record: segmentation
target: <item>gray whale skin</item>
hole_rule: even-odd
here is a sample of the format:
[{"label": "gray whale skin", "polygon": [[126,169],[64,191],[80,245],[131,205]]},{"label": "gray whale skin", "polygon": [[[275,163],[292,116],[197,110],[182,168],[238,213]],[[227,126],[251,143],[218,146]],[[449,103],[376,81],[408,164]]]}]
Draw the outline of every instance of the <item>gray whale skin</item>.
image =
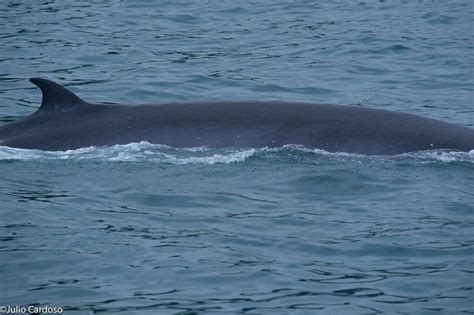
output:
[{"label": "gray whale skin", "polygon": [[84,101],[64,87],[46,79],[33,78],[29,80],[39,87],[43,93],[42,104],[36,112],[27,117],[0,127],[0,145],[19,148],[59,151],[91,146],[103,146],[144,141],[176,147],[246,148],[275,147],[292,144],[334,152],[344,152],[375,155],[390,155],[421,150],[444,149],[463,151],[474,149],[474,129],[410,114],[348,106],[301,103],[273,102],[250,102],[167,103],[155,105],[139,105],[134,106],[93,104]]}]

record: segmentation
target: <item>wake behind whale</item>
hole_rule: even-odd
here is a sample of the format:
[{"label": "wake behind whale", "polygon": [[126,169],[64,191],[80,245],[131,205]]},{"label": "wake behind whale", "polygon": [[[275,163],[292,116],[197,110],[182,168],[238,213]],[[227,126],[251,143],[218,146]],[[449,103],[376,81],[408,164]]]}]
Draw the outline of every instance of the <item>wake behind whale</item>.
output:
[{"label": "wake behind whale", "polygon": [[198,103],[172,103],[133,106],[92,104],[83,100],[67,89],[49,80],[34,78],[30,81],[43,91],[42,105],[35,113],[18,121],[0,127],[0,145],[16,148],[62,151],[93,146],[110,146],[144,141],[154,144],[161,144],[173,147],[247,148],[280,147],[291,144],[333,152],[343,152],[374,155],[391,155],[421,150],[448,149],[459,151],[468,151],[474,148],[474,133],[473,129],[410,114],[347,106],[320,104],[277,102],[220,102]]}]

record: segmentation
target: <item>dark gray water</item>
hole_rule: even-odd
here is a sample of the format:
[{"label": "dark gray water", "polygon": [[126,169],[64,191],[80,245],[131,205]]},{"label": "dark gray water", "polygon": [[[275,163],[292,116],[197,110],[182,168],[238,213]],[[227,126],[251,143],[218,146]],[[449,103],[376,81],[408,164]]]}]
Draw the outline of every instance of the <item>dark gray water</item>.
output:
[{"label": "dark gray water", "polygon": [[[442,151],[416,152],[394,157],[373,157],[321,151],[292,146],[276,149],[216,150],[207,148],[177,149],[143,142],[106,148],[88,148],[63,152],[47,152],[0,147],[0,305],[46,305],[63,307],[66,314],[205,314],[209,313],[288,314],[375,314],[379,313],[432,314],[474,313],[474,259],[474,151],[467,153]],[[322,102],[409,112],[473,127],[474,48],[473,27],[474,3],[470,1],[348,1],[158,2],[130,0],[85,2],[65,1],[24,2],[2,1],[0,5],[0,124],[28,115],[38,108],[41,95],[26,79],[37,75],[65,84],[86,100],[97,102],[143,103],[206,100],[276,100]]]}]

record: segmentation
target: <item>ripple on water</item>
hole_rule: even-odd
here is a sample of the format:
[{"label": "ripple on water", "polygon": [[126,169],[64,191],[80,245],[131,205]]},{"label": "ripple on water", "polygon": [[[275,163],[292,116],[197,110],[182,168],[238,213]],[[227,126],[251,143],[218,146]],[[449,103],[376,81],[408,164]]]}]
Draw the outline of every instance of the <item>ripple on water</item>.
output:
[{"label": "ripple on water", "polygon": [[[120,314],[191,313],[348,314],[369,313],[472,313],[473,233],[473,152],[428,151],[380,157],[328,152],[293,146],[279,148],[223,150],[204,148],[180,149],[143,143],[55,152],[0,148],[0,305],[46,304],[63,306],[67,314],[105,312]],[[232,1],[122,1],[82,2],[66,0],[60,2],[0,1],[0,84],[0,122],[6,123],[28,115],[39,107],[41,94],[25,80],[38,75],[73,85],[76,92],[88,101],[137,104],[176,101],[241,100],[279,100],[354,105],[408,112],[472,127],[472,1],[466,0],[420,2],[368,1],[257,1],[249,4]]]}]

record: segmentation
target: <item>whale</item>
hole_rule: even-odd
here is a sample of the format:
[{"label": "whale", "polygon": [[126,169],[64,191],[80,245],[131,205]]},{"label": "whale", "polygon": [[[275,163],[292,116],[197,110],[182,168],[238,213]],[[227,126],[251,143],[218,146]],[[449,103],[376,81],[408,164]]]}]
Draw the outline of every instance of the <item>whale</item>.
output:
[{"label": "whale", "polygon": [[145,141],[154,144],[160,144],[173,147],[246,148],[281,147],[287,145],[298,145],[333,152],[342,152],[371,155],[395,155],[414,151],[444,149],[459,151],[469,151],[474,149],[474,129],[412,114],[355,106],[272,101],[232,101],[169,103],[138,105],[129,105],[110,103],[91,103],[85,101],[66,88],[52,81],[41,78],[33,78],[29,80],[43,92],[41,106],[31,115],[0,126],[0,146],[49,151],[62,151],[94,146],[99,147]]}]

